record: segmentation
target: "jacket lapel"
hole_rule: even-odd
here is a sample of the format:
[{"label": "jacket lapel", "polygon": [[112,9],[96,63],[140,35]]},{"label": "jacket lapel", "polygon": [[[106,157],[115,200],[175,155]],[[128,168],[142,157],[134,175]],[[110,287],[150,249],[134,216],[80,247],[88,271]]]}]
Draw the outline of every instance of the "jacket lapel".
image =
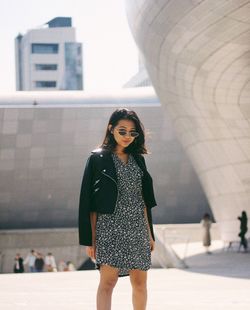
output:
[{"label": "jacket lapel", "polygon": [[105,170],[106,175],[107,174],[117,182],[117,176],[115,167],[114,162],[112,157],[112,153],[108,151],[107,151],[103,153],[103,166]]},{"label": "jacket lapel", "polygon": [[147,173],[147,171],[142,161],[138,155],[133,155],[135,160],[136,160],[136,161],[138,165],[144,173]]},{"label": "jacket lapel", "polygon": [[[103,155],[102,158],[103,163],[102,166],[103,167],[102,170],[105,170],[106,175],[107,174],[117,182],[117,176],[114,162],[112,156],[112,152],[107,150],[102,150],[101,154]],[[148,172],[139,156],[135,154],[133,156],[135,159],[139,167],[142,169],[143,173],[143,177],[145,177],[148,173]]]}]

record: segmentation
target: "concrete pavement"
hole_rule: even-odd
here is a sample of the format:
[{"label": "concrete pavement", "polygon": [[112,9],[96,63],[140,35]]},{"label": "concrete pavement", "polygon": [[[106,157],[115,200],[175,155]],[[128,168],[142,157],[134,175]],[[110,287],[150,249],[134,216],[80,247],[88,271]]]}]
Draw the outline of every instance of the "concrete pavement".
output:
[{"label": "concrete pavement", "polygon": [[[199,242],[189,244],[187,251],[186,263],[190,266],[186,269],[153,269],[149,270],[148,287],[149,294],[148,301],[148,310],[209,310],[232,310],[250,310],[250,253],[238,253],[234,251],[222,251],[220,241],[214,241],[212,249],[213,254],[209,255],[203,253],[203,248]],[[97,271],[80,271],[74,272],[23,274],[0,274],[0,310],[21,310],[25,309],[36,310],[95,310],[95,294],[99,276]],[[113,310],[127,310],[132,309],[130,284],[128,278],[120,278],[113,294]],[[180,257],[185,249],[183,244],[173,245]]]}]

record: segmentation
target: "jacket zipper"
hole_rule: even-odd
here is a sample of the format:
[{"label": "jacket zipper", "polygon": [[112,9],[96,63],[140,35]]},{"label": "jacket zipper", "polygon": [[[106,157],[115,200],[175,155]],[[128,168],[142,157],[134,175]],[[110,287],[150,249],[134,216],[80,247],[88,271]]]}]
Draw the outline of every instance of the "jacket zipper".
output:
[{"label": "jacket zipper", "polygon": [[118,198],[118,189],[117,182],[110,176],[102,171],[101,172],[101,173],[109,178],[116,184],[117,192],[117,196],[115,206],[116,206]]}]

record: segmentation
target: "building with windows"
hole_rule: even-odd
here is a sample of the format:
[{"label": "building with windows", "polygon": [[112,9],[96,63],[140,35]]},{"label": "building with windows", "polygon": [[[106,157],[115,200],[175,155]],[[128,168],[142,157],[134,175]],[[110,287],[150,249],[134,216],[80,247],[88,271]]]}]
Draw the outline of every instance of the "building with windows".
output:
[{"label": "building with windows", "polygon": [[40,28],[30,30],[24,35],[19,34],[15,40],[16,66],[16,90],[83,90],[82,49],[82,44],[76,41],[75,29],[72,25],[72,21],[70,17],[56,17]]}]

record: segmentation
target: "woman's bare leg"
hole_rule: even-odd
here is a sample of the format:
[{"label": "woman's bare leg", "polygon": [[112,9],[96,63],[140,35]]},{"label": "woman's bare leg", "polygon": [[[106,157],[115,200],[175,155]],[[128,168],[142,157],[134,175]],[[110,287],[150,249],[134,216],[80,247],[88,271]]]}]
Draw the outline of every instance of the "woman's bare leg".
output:
[{"label": "woman's bare leg", "polygon": [[113,288],[114,288],[117,282],[118,278],[118,269],[107,265],[102,265],[100,268],[100,282],[98,287],[97,296],[97,310],[111,310],[111,304]]},{"label": "woman's bare leg", "polygon": [[137,270],[131,270],[130,273],[130,280],[132,287],[132,295],[133,309],[136,310],[144,310],[146,309],[147,297],[147,271]]}]

